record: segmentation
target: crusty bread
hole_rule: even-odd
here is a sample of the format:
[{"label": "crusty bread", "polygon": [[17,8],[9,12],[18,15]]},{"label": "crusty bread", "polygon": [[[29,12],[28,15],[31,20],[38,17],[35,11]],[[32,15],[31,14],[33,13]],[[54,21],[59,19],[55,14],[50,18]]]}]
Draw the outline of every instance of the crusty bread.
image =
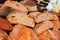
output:
[{"label": "crusty bread", "polygon": [[18,23],[16,24],[22,24],[27,26],[34,27],[35,25],[35,24],[32,18],[31,18],[27,15],[26,15],[21,12],[14,11],[10,13],[7,17],[8,21],[9,21],[14,24]]},{"label": "crusty bread", "polygon": [[0,18],[0,29],[7,30],[5,31],[12,30],[13,28],[10,22],[7,20],[3,18]]},{"label": "crusty bread", "polygon": [[8,35],[7,34],[6,32],[0,29],[0,40],[7,40]]},{"label": "crusty bread", "polygon": [[16,1],[6,1],[2,6],[0,9],[0,14],[5,16],[5,15],[9,14],[12,10],[15,10],[26,13],[27,15],[27,11],[28,12],[26,7]]},{"label": "crusty bread", "polygon": [[58,20],[58,17],[56,15],[46,12],[48,13],[44,13],[40,15],[39,15],[34,18],[36,23],[37,23],[50,20]]},{"label": "crusty bread", "polygon": [[34,37],[33,35],[36,35],[35,38],[36,36],[38,36],[34,33],[33,30],[23,25],[19,24],[18,25],[14,25],[16,26],[14,27],[12,32],[10,34],[8,40],[34,40],[39,40],[37,39],[36,38],[34,39]]},{"label": "crusty bread", "polygon": [[47,30],[48,30],[48,29],[53,27],[53,23],[50,21],[44,21],[44,22],[37,24],[36,25],[34,29],[37,33],[38,34],[39,34]]}]

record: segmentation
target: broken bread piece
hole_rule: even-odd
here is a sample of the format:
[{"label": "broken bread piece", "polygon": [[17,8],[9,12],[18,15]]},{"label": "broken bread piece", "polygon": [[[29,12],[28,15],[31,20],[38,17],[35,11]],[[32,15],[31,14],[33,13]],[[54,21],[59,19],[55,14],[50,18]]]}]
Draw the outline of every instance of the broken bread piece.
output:
[{"label": "broken bread piece", "polygon": [[47,30],[48,30],[48,29],[53,27],[53,23],[50,21],[45,21],[43,22],[35,25],[37,26],[34,27],[34,31],[35,30],[37,34],[39,34]]},{"label": "broken bread piece", "polygon": [[31,18],[27,15],[25,15],[25,14],[21,12],[14,11],[10,13],[7,17],[8,21],[9,21],[13,24],[22,24],[27,26],[34,27],[35,25],[33,18]]},{"label": "broken bread piece", "polygon": [[0,40],[7,40],[8,35],[7,34],[6,32],[0,29]]},{"label": "broken bread piece", "polygon": [[[10,34],[8,38],[8,40],[38,40],[37,37],[36,36],[37,36],[32,29],[29,28],[23,25],[19,24],[15,25],[15,26],[12,31],[11,33],[10,31]],[[36,37],[35,39],[34,37],[35,37]],[[34,35],[35,36],[33,36],[33,35]]]},{"label": "broken bread piece", "polygon": [[45,13],[40,14],[42,15],[38,15],[34,17],[35,22],[37,23],[50,20],[58,20],[58,17],[55,15],[47,12]]},{"label": "broken bread piece", "polygon": [[13,28],[11,24],[8,20],[5,19],[0,17],[0,29],[8,31],[8,30],[12,30]]},{"label": "broken bread piece", "polygon": [[16,10],[22,12],[24,12],[26,15],[28,11],[27,12],[27,8],[18,2],[16,1],[6,1],[2,6],[0,9],[0,15],[4,15],[5,16],[11,12],[11,11]]}]

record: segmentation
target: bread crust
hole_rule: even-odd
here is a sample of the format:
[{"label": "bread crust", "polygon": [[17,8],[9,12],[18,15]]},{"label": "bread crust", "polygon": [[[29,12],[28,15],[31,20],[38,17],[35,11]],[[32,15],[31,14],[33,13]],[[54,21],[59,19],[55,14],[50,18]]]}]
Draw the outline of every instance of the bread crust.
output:
[{"label": "bread crust", "polygon": [[13,28],[11,24],[8,20],[5,19],[0,17],[0,29],[7,30],[5,31],[12,30]]},{"label": "bread crust", "polygon": [[[23,25],[19,24],[20,25],[15,25],[14,29],[13,30],[10,34],[8,40],[39,40],[36,38],[35,39],[33,35],[35,34],[34,31],[27,27]],[[36,37],[36,35],[34,36]]]},{"label": "bread crust", "polygon": [[53,20],[58,20],[58,17],[55,15],[47,12],[45,13],[40,14],[42,15],[37,15],[34,19],[36,23],[39,23],[44,21]]},{"label": "bread crust", "polygon": [[53,28],[53,23],[50,21],[44,21],[44,22],[37,24],[36,25],[34,28],[34,29],[37,33],[38,34],[39,34],[49,29],[49,28]]}]

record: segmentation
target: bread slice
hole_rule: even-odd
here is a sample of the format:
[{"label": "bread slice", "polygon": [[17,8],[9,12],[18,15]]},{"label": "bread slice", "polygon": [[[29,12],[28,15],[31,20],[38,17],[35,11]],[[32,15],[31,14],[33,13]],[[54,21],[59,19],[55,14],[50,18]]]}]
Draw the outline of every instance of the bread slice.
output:
[{"label": "bread slice", "polygon": [[37,24],[36,25],[34,29],[35,30],[37,34],[39,34],[47,30],[48,30],[48,29],[53,27],[53,23],[50,21],[44,21],[44,22]]},{"label": "bread slice", "polygon": [[37,23],[50,20],[58,20],[58,17],[55,15],[47,12],[45,13],[44,13],[40,15],[38,15],[34,18],[36,23]]},{"label": "bread slice", "polygon": [[14,24],[18,23],[16,24],[22,24],[27,26],[34,27],[35,25],[34,20],[27,15],[25,15],[25,14],[21,12],[14,11],[10,13],[7,17],[8,21],[9,21]]},{"label": "bread slice", "polygon": [[28,10],[27,12],[27,8],[18,2],[16,1],[6,1],[2,6],[0,9],[0,14],[5,16],[6,15],[10,13],[11,11],[15,10],[26,13],[27,15]]}]

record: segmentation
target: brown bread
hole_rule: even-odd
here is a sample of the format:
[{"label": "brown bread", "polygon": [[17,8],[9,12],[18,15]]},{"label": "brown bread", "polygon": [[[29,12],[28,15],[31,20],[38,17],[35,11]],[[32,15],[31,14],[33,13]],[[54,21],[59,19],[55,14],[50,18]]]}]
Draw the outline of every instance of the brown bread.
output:
[{"label": "brown bread", "polygon": [[12,11],[15,10],[26,13],[27,15],[28,10],[27,12],[27,8],[18,2],[16,1],[6,1],[2,6],[0,9],[0,15],[6,16],[8,14]]},{"label": "brown bread", "polygon": [[31,18],[27,15],[25,15],[25,14],[21,12],[14,11],[10,13],[7,17],[8,21],[9,21],[13,24],[22,24],[27,26],[34,27],[35,25],[33,18]]},{"label": "brown bread", "polygon": [[0,29],[7,30],[5,31],[10,30],[12,30],[13,27],[12,27],[11,23],[7,20],[3,18],[0,18]]},{"label": "brown bread", "polygon": [[44,22],[37,24],[36,25],[34,29],[37,33],[38,34],[39,34],[49,29],[49,28],[53,28],[53,23],[50,21],[44,21]]},{"label": "brown bread", "polygon": [[[38,40],[36,36],[37,36],[32,29],[26,27],[26,26],[19,24],[21,25],[17,24],[19,25],[15,25],[14,29],[12,31],[9,36],[8,40]],[[36,38],[34,38],[35,35]]]},{"label": "brown bread", "polygon": [[50,13],[43,13],[40,15],[38,15],[34,18],[36,23],[37,23],[50,20],[58,20],[58,17],[57,16]]}]

